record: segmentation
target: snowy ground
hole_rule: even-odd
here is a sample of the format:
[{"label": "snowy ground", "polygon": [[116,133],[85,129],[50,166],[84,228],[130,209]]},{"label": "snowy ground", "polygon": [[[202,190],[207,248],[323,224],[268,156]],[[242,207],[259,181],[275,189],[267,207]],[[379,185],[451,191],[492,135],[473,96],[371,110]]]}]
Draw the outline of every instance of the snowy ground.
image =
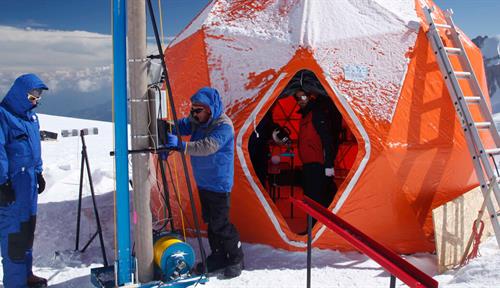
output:
[{"label": "snowy ground", "polygon": [[[35,273],[48,278],[51,287],[92,287],[90,283],[90,268],[99,267],[103,258],[96,238],[84,254],[74,253],[76,229],[76,218],[81,156],[81,142],[79,137],[59,138],[56,142],[43,142],[44,175],[47,181],[47,189],[39,199],[38,223],[35,240],[34,257]],[[114,182],[113,159],[109,156],[113,143],[113,128],[111,123],[43,115],[39,115],[42,129],[57,132],[63,129],[99,128],[99,134],[86,137],[91,170],[100,214],[103,224],[105,241],[109,262],[114,258],[113,245],[113,198]],[[263,245],[244,244],[246,269],[239,278],[228,280],[213,278],[203,287],[306,287],[306,252],[290,252]],[[342,253],[334,251],[314,249],[312,259],[312,287],[388,287],[390,282],[388,274],[376,263],[365,256],[356,252]],[[462,269],[436,276],[436,256],[429,254],[417,254],[406,257],[409,261],[439,281],[440,287],[500,287],[500,251],[493,237],[481,245],[481,256]],[[82,227],[80,247],[81,249],[95,230],[89,189],[87,183],[84,192]],[[195,241],[190,242],[197,252]],[[399,280],[396,286],[405,286]],[[0,278],[4,276],[0,269]]]}]

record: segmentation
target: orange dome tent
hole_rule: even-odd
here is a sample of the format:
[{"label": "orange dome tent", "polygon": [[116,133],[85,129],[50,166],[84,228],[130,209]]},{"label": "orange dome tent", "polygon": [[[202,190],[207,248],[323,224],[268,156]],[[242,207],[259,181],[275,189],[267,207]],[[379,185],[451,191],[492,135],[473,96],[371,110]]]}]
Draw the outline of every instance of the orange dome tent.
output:
[{"label": "orange dome tent", "polygon": [[[202,86],[211,86],[219,90],[228,114],[235,124],[235,183],[232,193],[231,219],[239,229],[243,241],[266,244],[289,250],[300,250],[306,248],[306,236],[297,233],[305,218],[297,212],[291,218],[290,203],[273,199],[268,185],[260,180],[248,149],[251,135],[266,115],[283,100],[284,112],[293,112],[293,103],[281,94],[300,69],[312,72],[342,115],[345,136],[335,163],[338,190],[329,208],[339,216],[371,237],[397,252],[406,253],[434,250],[432,209],[470,190],[478,185],[463,134],[433,52],[426,36],[427,28],[422,11],[422,5],[435,6],[430,0],[391,1],[387,0],[362,1],[342,0],[321,1],[309,0],[214,0],[170,43],[165,55],[177,111],[183,117],[188,115],[190,96]],[[348,250],[353,248],[319,223],[313,228],[313,243],[314,247]],[[171,188],[171,201],[179,228],[181,207],[188,227],[193,223],[187,196],[183,193],[182,176],[172,182],[181,193],[178,198]],[[481,53],[467,38],[467,52],[484,91],[487,91]],[[157,187],[153,187],[153,212],[159,220],[162,204]],[[282,185],[286,195],[286,186],[295,185],[295,193],[300,194],[300,185],[293,181]],[[175,162],[181,162],[174,156],[169,159],[169,169],[174,170]],[[293,166],[300,170],[300,162],[296,161]],[[289,168],[291,161],[281,157]],[[436,6],[436,15],[443,15]],[[339,155],[350,155],[341,160]]]}]

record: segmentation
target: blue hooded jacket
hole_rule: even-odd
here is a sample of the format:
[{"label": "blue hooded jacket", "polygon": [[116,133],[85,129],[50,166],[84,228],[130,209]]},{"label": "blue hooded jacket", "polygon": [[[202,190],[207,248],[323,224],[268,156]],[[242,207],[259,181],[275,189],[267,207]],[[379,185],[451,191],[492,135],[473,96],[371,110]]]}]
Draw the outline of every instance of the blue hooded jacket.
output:
[{"label": "blue hooded jacket", "polygon": [[224,108],[219,94],[217,90],[209,87],[204,87],[194,94],[191,98],[192,104],[201,104],[210,108],[211,112],[211,117],[207,122],[202,124],[196,123],[190,118],[179,119],[178,128],[181,135],[191,135],[190,142],[186,143],[185,153],[190,155],[193,172],[198,188],[215,192],[227,193],[231,191],[233,185],[234,171],[234,130],[232,122],[228,116],[223,111]]},{"label": "blue hooded jacket", "polygon": [[25,170],[34,169],[36,173],[42,173],[41,149],[38,116],[31,110],[37,106],[29,101],[27,96],[28,92],[34,89],[41,89],[48,90],[47,86],[34,74],[26,74],[17,78],[12,86],[0,104],[0,184],[5,183],[8,179],[12,179],[18,173]]}]

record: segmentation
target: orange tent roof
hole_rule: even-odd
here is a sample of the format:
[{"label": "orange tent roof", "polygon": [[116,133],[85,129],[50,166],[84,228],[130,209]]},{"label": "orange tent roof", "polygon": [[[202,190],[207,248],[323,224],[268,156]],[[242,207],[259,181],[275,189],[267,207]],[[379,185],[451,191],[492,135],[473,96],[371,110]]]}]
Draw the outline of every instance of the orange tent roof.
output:
[{"label": "orange tent roof", "polygon": [[[337,107],[357,140],[358,154],[353,166],[339,190],[330,209],[345,220],[380,242],[397,251],[405,253],[434,250],[433,236],[432,209],[462,194],[477,185],[464,137],[433,52],[425,34],[427,30],[420,5],[435,5],[430,1],[399,1],[377,0],[367,2],[348,0],[317,1],[311,0],[284,0],[240,1],[217,0],[211,2],[173,42],[166,50],[166,60],[176,106],[181,116],[187,116],[190,96],[202,86],[211,86],[219,90],[228,114],[234,122],[236,143],[235,168],[235,185],[232,192],[231,218],[238,228],[244,241],[262,243],[293,250],[304,249],[306,237],[292,232],[256,176],[248,152],[248,140],[255,126],[268,110],[297,71],[304,69],[313,71]],[[324,248],[353,249],[336,235],[317,224],[313,229],[314,246]],[[464,36],[468,54],[485,92],[486,86],[480,51]],[[183,192],[180,207],[191,224],[187,194]],[[159,211],[160,201],[156,201],[154,210]],[[437,15],[443,15],[437,7]]]}]

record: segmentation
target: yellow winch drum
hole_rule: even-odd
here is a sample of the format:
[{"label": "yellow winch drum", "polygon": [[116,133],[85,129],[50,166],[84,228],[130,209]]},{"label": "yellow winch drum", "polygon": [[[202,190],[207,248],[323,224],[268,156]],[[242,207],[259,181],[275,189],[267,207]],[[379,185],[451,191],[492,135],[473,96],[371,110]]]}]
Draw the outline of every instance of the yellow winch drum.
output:
[{"label": "yellow winch drum", "polygon": [[191,246],[174,236],[170,235],[166,235],[158,239],[154,244],[154,261],[161,271],[164,277],[172,279],[189,272],[194,265],[195,257],[194,252]]}]

